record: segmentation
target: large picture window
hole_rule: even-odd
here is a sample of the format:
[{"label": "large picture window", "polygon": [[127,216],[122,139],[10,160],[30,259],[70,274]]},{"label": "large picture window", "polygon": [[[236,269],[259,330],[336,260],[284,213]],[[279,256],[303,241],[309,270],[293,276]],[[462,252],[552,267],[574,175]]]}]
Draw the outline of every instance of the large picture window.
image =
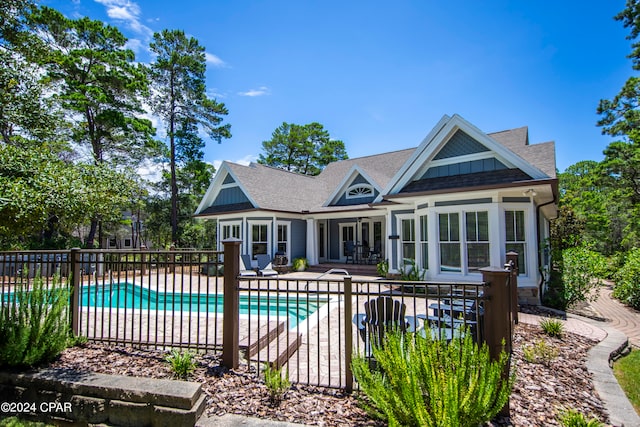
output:
[{"label": "large picture window", "polygon": [[480,212],[465,212],[466,222],[466,238],[467,260],[467,267],[469,272],[477,271],[480,268],[490,266],[490,252],[489,237],[488,212],[482,211]]},{"label": "large picture window", "polygon": [[439,222],[438,221],[440,249],[440,271],[445,272],[461,272],[460,240],[459,213],[440,213],[438,216]]},{"label": "large picture window", "polygon": [[525,221],[525,212],[520,210],[506,210],[505,215],[506,247],[506,252],[514,251],[518,253],[518,264],[519,274],[526,274],[526,244]]}]

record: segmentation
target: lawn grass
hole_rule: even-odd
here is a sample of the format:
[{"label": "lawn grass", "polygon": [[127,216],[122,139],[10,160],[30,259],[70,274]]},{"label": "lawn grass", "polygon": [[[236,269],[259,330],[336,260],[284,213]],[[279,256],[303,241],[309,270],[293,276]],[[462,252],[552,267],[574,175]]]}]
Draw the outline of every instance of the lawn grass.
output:
[{"label": "lawn grass", "polygon": [[618,360],[614,365],[614,373],[620,385],[634,407],[637,413],[640,414],[640,387],[637,386],[640,384],[640,350],[633,350],[630,354]]}]

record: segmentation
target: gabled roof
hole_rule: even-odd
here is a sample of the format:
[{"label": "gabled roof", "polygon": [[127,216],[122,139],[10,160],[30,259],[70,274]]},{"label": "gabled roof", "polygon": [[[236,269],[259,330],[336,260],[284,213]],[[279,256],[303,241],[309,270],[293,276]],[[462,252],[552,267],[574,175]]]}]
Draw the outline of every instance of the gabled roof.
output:
[{"label": "gabled roof", "polygon": [[[242,210],[256,209],[289,212],[322,212],[367,209],[369,204],[342,206],[332,206],[357,175],[363,176],[380,194],[375,202],[382,203],[383,197],[448,188],[469,188],[489,181],[493,184],[555,179],[555,147],[553,142],[529,145],[527,127],[488,134],[484,133],[458,115],[450,117],[445,115],[437,124],[417,148],[408,149],[340,161],[329,164],[318,176],[312,177],[254,163],[246,166],[224,161],[216,175],[195,214],[202,215]],[[490,171],[445,177],[425,177],[424,173],[431,163],[442,162],[441,156],[434,162],[439,153],[458,131],[464,132],[464,137],[472,141],[467,146],[482,150],[478,157],[492,155],[503,170]],[[236,186],[247,199],[231,201],[227,205],[213,204],[221,189]]]}]

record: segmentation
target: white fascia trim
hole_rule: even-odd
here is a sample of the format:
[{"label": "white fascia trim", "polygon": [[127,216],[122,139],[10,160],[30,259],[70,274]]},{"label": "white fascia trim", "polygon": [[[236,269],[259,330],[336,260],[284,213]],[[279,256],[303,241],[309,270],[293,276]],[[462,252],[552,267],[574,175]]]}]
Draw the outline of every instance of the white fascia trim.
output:
[{"label": "white fascia trim", "polygon": [[[259,206],[246,190],[236,175],[234,174],[229,166],[227,161],[223,161],[219,169],[214,176],[210,185],[195,213],[198,214],[209,206],[215,200],[221,189],[235,186],[239,187],[251,203],[255,209]],[[234,184],[223,184],[225,178],[227,174],[231,176],[235,182]]]},{"label": "white fascia trim", "polygon": [[[397,187],[397,183],[407,181],[415,174],[411,171],[416,167],[416,162],[420,159],[425,148],[442,130],[451,119],[448,115],[444,115],[422,141],[412,155],[406,161],[375,200],[373,202],[378,202],[382,201],[384,195],[390,194]],[[406,177],[409,173],[409,178]]]},{"label": "white fascia trim", "polygon": [[224,180],[221,172],[225,170],[228,172],[228,168],[225,161],[223,161],[219,168],[213,176],[211,180],[210,184],[198,207],[195,212],[196,215],[208,207],[214,198],[214,193],[216,194],[219,192],[219,187],[217,191],[214,189],[221,186],[221,182]]},{"label": "white fascia trim", "polygon": [[503,161],[508,165],[520,169],[535,179],[543,179],[549,177],[544,173],[505,147],[457,114],[443,123],[444,117],[423,141],[414,154],[403,167],[385,190],[385,194],[393,194],[398,192],[428,164],[430,165],[431,160],[441,148],[458,129],[462,130],[477,141],[489,148],[489,153],[493,152],[499,160]]},{"label": "white fascia trim", "polygon": [[354,165],[345,176],[338,186],[337,185],[335,189],[327,199],[323,205],[323,207],[327,207],[331,205],[336,202],[339,197],[351,184],[355,177],[359,174],[372,186],[374,190],[379,192],[381,195],[381,189],[379,185],[365,172],[358,165]]}]

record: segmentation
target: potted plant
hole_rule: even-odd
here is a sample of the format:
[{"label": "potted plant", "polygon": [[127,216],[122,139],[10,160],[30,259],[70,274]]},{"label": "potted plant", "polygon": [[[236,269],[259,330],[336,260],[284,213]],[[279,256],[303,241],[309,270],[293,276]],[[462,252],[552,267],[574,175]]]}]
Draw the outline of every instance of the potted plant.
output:
[{"label": "potted plant", "polygon": [[293,261],[293,265],[292,267],[294,271],[305,271],[308,267],[308,261],[305,257],[301,257],[299,258],[295,258]]}]

